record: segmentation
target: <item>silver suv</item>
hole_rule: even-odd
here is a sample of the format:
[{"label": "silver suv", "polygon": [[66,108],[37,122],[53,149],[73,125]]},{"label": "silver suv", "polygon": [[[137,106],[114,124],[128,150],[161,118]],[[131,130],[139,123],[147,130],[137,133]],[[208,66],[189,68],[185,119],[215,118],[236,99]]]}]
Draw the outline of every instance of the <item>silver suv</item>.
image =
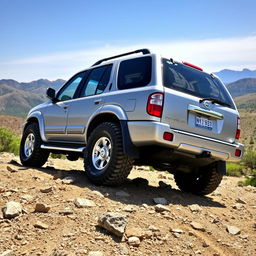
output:
[{"label": "silver suv", "polygon": [[198,67],[186,62],[181,63],[169,58],[163,58],[145,49],[135,51],[100,60],[91,67],[76,74],[57,92],[51,88],[47,88],[47,95],[50,100],[32,109],[27,116],[20,147],[20,158],[23,165],[39,167],[45,164],[50,152],[65,154],[69,160],[76,160],[80,157],[84,158],[85,175],[95,184],[104,185],[118,185],[125,181],[131,170],[133,165],[152,165],[155,169],[172,173],[179,188],[184,191],[202,195],[209,194],[217,188],[223,176],[226,172],[226,161],[239,161],[243,154],[243,145],[238,143],[240,135],[240,120],[238,111],[229,93],[221,81],[213,74],[208,74]]}]

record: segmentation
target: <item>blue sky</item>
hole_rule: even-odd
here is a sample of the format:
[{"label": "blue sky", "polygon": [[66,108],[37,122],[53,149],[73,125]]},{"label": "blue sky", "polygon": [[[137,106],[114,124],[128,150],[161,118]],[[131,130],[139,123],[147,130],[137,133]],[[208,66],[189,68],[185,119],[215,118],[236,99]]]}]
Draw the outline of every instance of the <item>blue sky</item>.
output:
[{"label": "blue sky", "polygon": [[66,79],[79,70],[85,68],[100,58],[141,47],[147,47],[168,57],[174,57],[179,60],[185,60],[202,66],[210,71],[217,71],[224,68],[240,69],[245,68],[256,69],[256,1],[220,0],[197,0],[192,1],[186,0],[173,1],[163,0],[136,0],[123,1],[113,0],[102,1],[72,0],[46,0],[42,1],[30,0],[0,0],[0,78],[12,78],[22,82],[40,78],[47,78],[51,79],[62,78]]}]

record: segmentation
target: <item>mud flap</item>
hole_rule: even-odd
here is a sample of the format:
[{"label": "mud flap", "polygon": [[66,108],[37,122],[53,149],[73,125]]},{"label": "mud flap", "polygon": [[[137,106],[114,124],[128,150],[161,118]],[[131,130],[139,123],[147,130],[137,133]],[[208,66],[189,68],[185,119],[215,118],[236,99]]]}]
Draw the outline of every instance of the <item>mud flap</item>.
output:
[{"label": "mud flap", "polygon": [[218,161],[214,163],[216,165],[216,169],[218,173],[225,175],[226,175],[226,162],[224,161]]}]

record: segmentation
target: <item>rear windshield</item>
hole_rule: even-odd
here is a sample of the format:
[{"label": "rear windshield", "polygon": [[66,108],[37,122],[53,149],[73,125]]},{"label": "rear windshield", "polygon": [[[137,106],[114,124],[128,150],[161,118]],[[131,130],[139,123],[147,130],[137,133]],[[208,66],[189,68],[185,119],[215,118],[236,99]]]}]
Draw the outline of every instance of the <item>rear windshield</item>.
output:
[{"label": "rear windshield", "polygon": [[163,59],[163,85],[168,88],[177,90],[195,96],[202,98],[210,98],[214,99],[219,100],[228,104],[234,109],[235,109],[234,105],[223,84],[219,79],[208,74],[191,67],[184,65],[180,63],[174,63],[167,59]]}]

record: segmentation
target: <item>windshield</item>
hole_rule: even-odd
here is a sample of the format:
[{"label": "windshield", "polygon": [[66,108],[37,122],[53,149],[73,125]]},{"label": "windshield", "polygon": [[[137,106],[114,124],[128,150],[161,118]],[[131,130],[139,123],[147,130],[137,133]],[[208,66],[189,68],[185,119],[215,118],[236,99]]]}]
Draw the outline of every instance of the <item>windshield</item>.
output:
[{"label": "windshield", "polygon": [[232,107],[230,108],[236,109],[230,97],[221,81],[216,77],[214,77],[209,74],[203,72],[191,67],[184,65],[180,63],[174,63],[167,59],[163,59],[163,85],[168,88],[173,89],[195,96],[202,98],[209,98],[218,100],[226,103]]}]

